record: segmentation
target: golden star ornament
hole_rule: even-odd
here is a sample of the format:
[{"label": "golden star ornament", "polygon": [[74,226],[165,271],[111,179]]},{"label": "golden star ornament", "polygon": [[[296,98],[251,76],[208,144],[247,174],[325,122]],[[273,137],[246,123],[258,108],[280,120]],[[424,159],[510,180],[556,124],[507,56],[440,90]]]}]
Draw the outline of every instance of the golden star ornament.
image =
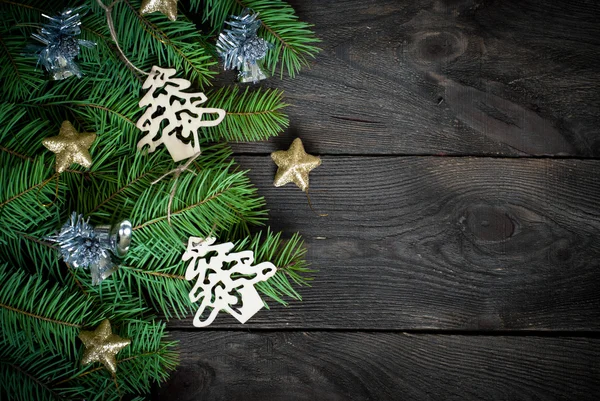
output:
[{"label": "golden star ornament", "polygon": [[168,17],[171,21],[175,21],[177,18],[177,0],[144,0],[141,5],[140,12],[142,14],[147,14],[152,13],[158,11],[162,13]]},{"label": "golden star ornament", "polygon": [[115,374],[117,365],[115,355],[122,349],[131,343],[131,339],[124,339],[119,336],[112,333],[110,321],[106,319],[99,324],[95,331],[81,331],[78,336],[85,345],[85,350],[81,362],[83,366],[95,362],[101,362],[111,373]]},{"label": "golden star ornament", "polygon": [[321,160],[319,157],[307,154],[304,149],[302,142],[300,138],[296,138],[290,147],[287,151],[276,151],[271,154],[272,159],[278,167],[274,181],[274,186],[279,187],[291,182],[295,183],[301,190],[306,192],[309,187],[309,172],[321,164]]},{"label": "golden star ornament", "polygon": [[69,121],[64,121],[61,126],[59,134],[60,135],[44,139],[41,143],[49,150],[56,154],[56,159],[55,168],[58,173],[64,172],[73,162],[89,168],[92,163],[92,158],[88,150],[96,139],[96,133],[81,133],[80,135]]}]

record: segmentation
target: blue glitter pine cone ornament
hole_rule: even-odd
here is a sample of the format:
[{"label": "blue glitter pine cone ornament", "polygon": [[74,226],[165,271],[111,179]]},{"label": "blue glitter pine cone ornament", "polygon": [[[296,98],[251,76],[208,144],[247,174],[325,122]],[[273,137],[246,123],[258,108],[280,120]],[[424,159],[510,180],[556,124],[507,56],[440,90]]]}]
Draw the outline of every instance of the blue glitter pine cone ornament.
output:
[{"label": "blue glitter pine cone ornament", "polygon": [[86,6],[82,6],[75,8],[69,8],[65,10],[57,16],[52,17],[42,14],[44,17],[49,19],[48,23],[43,25],[39,32],[31,36],[44,45],[31,47],[38,60],[38,64],[43,66],[54,80],[62,80],[74,76],[81,77],[82,73],[74,60],[78,55],[80,51],[80,46],[93,47],[97,44],[90,41],[75,38],[81,33],[81,16],[85,14]]},{"label": "blue glitter pine cone ornament", "polygon": [[116,225],[99,225],[95,227],[89,224],[89,218],[85,219],[83,215],[73,212],[69,220],[63,226],[58,234],[48,237],[48,240],[59,244],[61,254],[64,261],[74,268],[89,268],[91,273],[93,285],[98,285],[119,268],[113,259],[113,255],[122,258],[128,251],[132,235],[132,227],[130,222],[126,220]]},{"label": "blue glitter pine cone ornament", "polygon": [[258,13],[254,13],[249,9],[245,9],[241,15],[237,16],[231,16],[231,20],[224,22],[231,27],[226,29],[220,34],[216,44],[218,56],[223,60],[224,70],[238,69],[240,82],[251,82],[255,83],[263,79],[267,78],[266,74],[262,71],[259,60],[263,59],[266,55],[268,50],[273,47],[272,44],[257,36],[257,32],[262,22],[258,19]]}]

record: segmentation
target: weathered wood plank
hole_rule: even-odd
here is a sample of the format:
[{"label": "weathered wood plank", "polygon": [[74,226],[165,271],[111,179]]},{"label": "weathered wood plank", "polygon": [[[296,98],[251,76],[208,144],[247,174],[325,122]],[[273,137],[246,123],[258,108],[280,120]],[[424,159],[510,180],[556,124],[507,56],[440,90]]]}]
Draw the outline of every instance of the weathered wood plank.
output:
[{"label": "weathered wood plank", "polygon": [[[319,218],[309,209],[305,194],[291,184],[281,188],[272,187],[275,166],[268,156],[239,156],[238,160],[243,168],[251,168],[250,177],[267,200],[273,228],[290,234],[298,230],[305,237],[309,252],[307,258],[318,271],[312,288],[302,290],[304,302],[293,302],[289,308],[279,307],[272,302],[273,311],[261,311],[246,324],[250,327],[273,328],[298,328],[498,330],[600,330],[600,178],[600,161],[540,159],[451,158],[429,157],[323,157],[323,165],[311,173],[312,200],[315,208],[329,217]],[[213,327],[241,327],[233,318],[221,313]],[[192,327],[191,321],[174,321],[171,327]]]},{"label": "weathered wood plank", "polygon": [[299,135],[320,154],[386,154],[557,155],[600,156],[600,81],[600,3],[592,1],[553,1],[551,5],[537,1],[420,0],[416,1],[376,0],[367,1],[307,0],[294,4],[302,19],[314,24],[324,50],[310,70],[304,70],[297,79],[269,80],[265,84],[285,89],[292,126],[288,133],[267,143],[235,145],[238,152],[270,152],[290,142],[293,135]]},{"label": "weathered wood plank", "polygon": [[597,400],[600,395],[600,340],[580,338],[509,337],[435,335],[411,335],[402,333],[266,332],[257,333],[199,331],[173,333],[181,342],[181,365],[170,380],[155,396],[155,400],[248,400],[296,401],[331,400],[582,400]]}]

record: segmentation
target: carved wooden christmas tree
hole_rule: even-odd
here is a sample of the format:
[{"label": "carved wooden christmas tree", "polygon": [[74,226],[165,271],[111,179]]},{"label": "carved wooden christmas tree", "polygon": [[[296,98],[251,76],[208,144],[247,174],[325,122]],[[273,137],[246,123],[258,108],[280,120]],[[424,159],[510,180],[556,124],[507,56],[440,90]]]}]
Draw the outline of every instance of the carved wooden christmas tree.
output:
[{"label": "carved wooden christmas tree", "polygon": [[[186,280],[197,280],[189,295],[192,302],[200,301],[200,306],[194,318],[193,324],[197,327],[207,326],[213,322],[220,310],[228,312],[243,324],[264,306],[263,302],[254,286],[257,282],[266,280],[275,275],[277,269],[271,262],[265,262],[252,266],[254,259],[253,252],[248,250],[240,252],[230,253],[234,246],[233,242],[213,245],[216,239],[212,238],[205,239],[191,236],[188,241],[188,247],[182,258],[184,261],[191,260],[186,272]],[[212,308],[207,317],[202,321],[202,316],[206,308]]]},{"label": "carved wooden christmas tree", "polygon": [[[140,151],[144,146],[149,145],[149,153],[154,152],[157,146],[164,143],[174,161],[184,160],[201,152],[198,131],[201,127],[209,127],[218,125],[224,118],[226,114],[225,110],[214,108],[204,108],[200,106],[208,99],[202,92],[191,93],[183,92],[191,86],[190,81],[174,77],[176,70],[171,68],[166,69],[154,66],[150,74],[143,85],[143,89],[149,89],[139,103],[140,108],[148,106],[141,118],[137,122],[136,126],[146,134],[139,142],[137,146]],[[203,119],[204,114],[216,114],[216,118],[211,120]]]}]

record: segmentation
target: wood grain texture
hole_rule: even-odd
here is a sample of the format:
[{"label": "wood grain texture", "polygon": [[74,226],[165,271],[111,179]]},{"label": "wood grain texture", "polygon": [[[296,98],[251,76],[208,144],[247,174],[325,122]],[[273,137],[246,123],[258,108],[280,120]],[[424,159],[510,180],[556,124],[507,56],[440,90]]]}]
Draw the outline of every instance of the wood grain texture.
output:
[{"label": "wood grain texture", "polygon": [[600,395],[600,341],[596,339],[574,338],[458,336],[438,335],[411,335],[400,333],[355,333],[321,332],[258,333],[197,331],[174,333],[181,342],[181,365],[172,378],[155,396],[154,400],[202,401],[233,400],[310,401],[367,400],[597,400]]},{"label": "wood grain texture", "polygon": [[[267,200],[273,228],[290,234],[297,231],[303,234],[309,251],[307,258],[318,271],[312,288],[303,289],[304,300],[285,308],[270,303],[274,310],[259,312],[245,325],[266,328],[297,328],[497,330],[600,330],[600,242],[600,162],[570,160],[414,157],[323,157],[323,165],[310,173],[311,199],[317,212],[328,213],[329,217],[319,218],[309,209],[305,194],[292,184],[278,189],[272,186],[275,167],[268,156],[237,157],[242,167],[251,169],[250,176]],[[222,313],[212,326],[241,328],[234,319]],[[191,320],[171,322],[172,327],[191,327]]]},{"label": "wood grain texture", "polygon": [[[234,144],[237,159],[266,198],[274,230],[302,233],[308,248],[307,260],[318,270],[312,288],[302,289],[303,302],[292,302],[287,309],[269,301],[271,311],[262,310],[243,326],[222,312],[209,330],[195,330],[190,319],[168,322],[174,338],[181,341],[181,365],[167,385],[153,394],[155,400],[531,400],[599,400],[600,390],[600,160],[581,160],[600,157],[600,2],[587,0],[537,1],[533,0],[290,0],[301,19],[314,24],[324,52],[295,79],[270,79],[260,84],[285,89],[291,128],[283,135],[266,143]],[[309,153],[323,156],[323,165],[310,174],[311,198],[316,211],[330,215],[321,219],[309,209],[305,194],[292,185],[277,189],[271,185],[276,168],[266,153],[287,148],[298,135]],[[221,82],[231,81],[235,74],[221,74]]]},{"label": "wood grain texture", "polygon": [[292,127],[286,134],[267,143],[235,145],[238,152],[266,153],[281,148],[295,136],[300,136],[320,154],[485,155],[567,155],[596,157],[600,155],[600,82],[600,3],[587,0],[541,2],[537,1],[421,0],[406,2],[391,0],[307,0],[293,3],[302,19],[314,24],[323,49],[311,69],[302,71],[296,79],[271,79],[264,84],[285,89]]}]

